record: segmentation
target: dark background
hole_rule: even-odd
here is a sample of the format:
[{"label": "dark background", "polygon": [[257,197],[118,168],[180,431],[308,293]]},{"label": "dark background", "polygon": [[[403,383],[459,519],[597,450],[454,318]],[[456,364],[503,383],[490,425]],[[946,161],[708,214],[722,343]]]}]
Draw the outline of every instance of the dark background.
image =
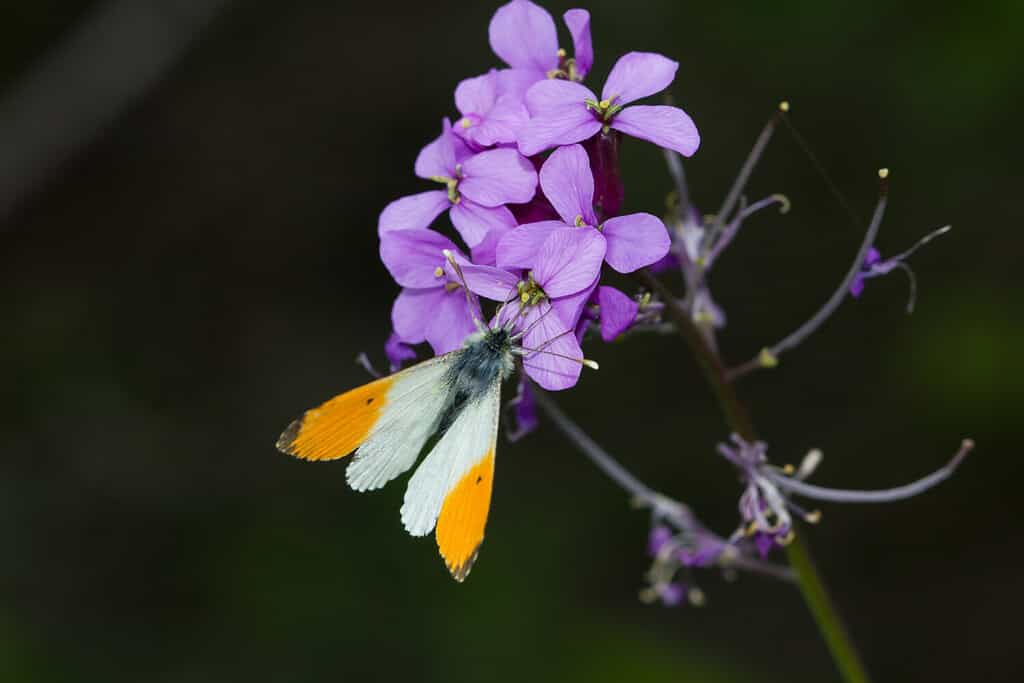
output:
[{"label": "dark background", "polygon": [[[397,517],[404,483],[364,496],[346,489],[342,464],[308,465],[281,456],[272,448],[278,432],[301,410],[367,378],[352,358],[364,349],[380,365],[394,286],[377,259],[376,217],[386,201],[425,188],[411,173],[414,156],[452,109],[456,82],[498,64],[487,44],[487,23],[497,3],[444,2],[410,4],[234,2],[184,36],[168,67],[111,101],[106,118],[63,153],[46,153],[43,174],[8,169],[2,230],[0,362],[4,369],[0,455],[0,679],[14,681],[414,680],[419,681],[818,681],[835,679],[832,663],[795,588],[753,576],[728,584],[712,571],[702,576],[706,607],[667,609],[639,604],[648,519],[550,427],[513,446],[503,442],[487,544],[464,586],[449,580],[432,541],[407,538]],[[879,166],[891,167],[891,203],[878,246],[892,254],[946,222],[955,230],[913,258],[921,289],[917,312],[907,317],[903,276],[878,280],[779,367],[742,382],[741,391],[777,462],[794,461],[815,445],[827,455],[814,481],[837,486],[884,487],[914,479],[944,462],[967,435],[979,446],[954,479],[917,500],[886,506],[824,506],[824,521],[807,536],[872,673],[886,681],[1016,681],[1022,600],[1020,529],[1022,324],[1020,122],[1024,107],[1024,5],[1016,1],[964,3],[648,3],[592,2],[596,89],[617,56],[630,49],[661,51],[682,63],[672,93],[698,123],[704,143],[687,168],[699,208],[713,212],[777,101],[791,100],[793,119],[861,216],[870,214]],[[712,450],[727,431],[691,359],[677,338],[650,336],[587,349],[603,366],[558,399],[594,436],[651,485],[685,501],[723,534],[736,525],[736,475]],[[738,361],[794,328],[824,300],[846,267],[861,237],[787,132],[779,130],[749,187],[750,198],[783,191],[794,201],[788,217],[770,211],[750,222],[712,280],[731,319],[721,339],[727,358]],[[106,7],[86,2],[7,2],[0,23],[0,103],[14,108],[40,65]],[[628,210],[661,211],[670,184],[657,149],[631,140],[623,147]],[[111,93],[54,87],[55,117],[38,120],[38,140],[50,140]],[[136,39],[110,62],[130,69],[161,41]],[[34,151],[33,137],[0,129],[0,148]],[[127,25],[99,45],[121,51]],[[75,83],[76,59],[57,71]],[[572,5],[548,2],[556,16]]]}]

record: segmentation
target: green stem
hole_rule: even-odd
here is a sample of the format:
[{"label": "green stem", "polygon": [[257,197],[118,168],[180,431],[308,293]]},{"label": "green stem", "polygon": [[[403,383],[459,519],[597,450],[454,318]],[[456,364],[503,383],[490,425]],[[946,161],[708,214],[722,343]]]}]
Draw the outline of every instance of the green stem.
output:
[{"label": "green stem", "polygon": [[[787,557],[795,573],[796,581],[841,674],[846,683],[867,683],[869,678],[851,639],[825,586],[813,563],[807,547],[798,532],[792,543],[786,546]],[[729,427],[746,441],[758,439],[753,423],[736,393],[734,385],[727,379],[725,369],[716,353],[709,347],[701,333],[684,310],[676,302],[676,298],[668,288],[649,271],[643,270],[638,273],[640,280],[664,301],[666,312],[693,353],[716,397]]]}]

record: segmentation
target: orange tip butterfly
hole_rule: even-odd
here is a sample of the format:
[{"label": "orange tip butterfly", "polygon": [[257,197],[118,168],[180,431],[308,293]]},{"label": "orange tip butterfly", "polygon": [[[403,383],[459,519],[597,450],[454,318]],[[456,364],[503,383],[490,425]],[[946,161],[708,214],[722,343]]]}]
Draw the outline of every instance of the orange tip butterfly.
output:
[{"label": "orange tip butterfly", "polygon": [[[347,484],[358,492],[378,489],[413,467],[431,436],[437,436],[436,442],[410,478],[401,509],[401,519],[408,534],[422,537],[434,530],[439,552],[452,576],[461,583],[470,572],[483,541],[492,492],[499,418],[501,383],[513,373],[516,355],[551,352],[540,349],[524,349],[519,342],[526,331],[513,332],[514,319],[490,328],[477,320],[478,331],[468,337],[461,348],[425,361],[332,398],[291,423],[276,442],[279,451],[310,461],[336,460],[355,453],[346,470]],[[587,359],[572,359],[596,370],[597,364]],[[457,263],[449,256],[449,262],[461,276]],[[466,289],[471,307],[477,304]]]}]

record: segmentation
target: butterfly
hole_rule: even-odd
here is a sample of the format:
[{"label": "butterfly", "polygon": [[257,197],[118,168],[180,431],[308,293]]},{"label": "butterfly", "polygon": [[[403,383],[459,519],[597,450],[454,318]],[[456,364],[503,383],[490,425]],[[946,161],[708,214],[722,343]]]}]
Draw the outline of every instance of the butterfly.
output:
[{"label": "butterfly", "polygon": [[[433,436],[436,440],[409,481],[400,513],[404,528],[412,536],[424,536],[434,530],[439,552],[453,578],[461,583],[470,572],[479,553],[490,508],[501,403],[501,385],[515,370],[517,356],[553,352],[522,347],[521,340],[529,330],[514,330],[523,310],[501,322],[506,301],[489,327],[476,318],[478,331],[470,335],[459,349],[440,355],[332,398],[291,423],[277,441],[277,450],[310,461],[335,460],[356,453],[345,471],[347,482],[356,491],[377,490],[412,467]],[[468,303],[479,311],[479,304],[466,285],[460,268],[449,252],[445,255],[463,283]],[[598,365],[588,359],[569,359],[594,369]]]}]

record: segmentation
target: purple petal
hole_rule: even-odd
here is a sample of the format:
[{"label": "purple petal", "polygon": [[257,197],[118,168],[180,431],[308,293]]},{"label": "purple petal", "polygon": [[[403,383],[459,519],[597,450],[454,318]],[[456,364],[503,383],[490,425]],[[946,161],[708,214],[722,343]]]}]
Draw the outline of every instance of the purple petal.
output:
[{"label": "purple petal", "polygon": [[473,320],[471,309],[463,290],[459,288],[445,293],[445,295],[431,311],[431,320],[426,331],[426,339],[438,355],[460,348],[467,337],[476,331],[476,325]]},{"label": "purple petal", "polygon": [[456,107],[463,116],[474,114],[484,115],[493,108],[497,99],[497,72],[493,70],[486,74],[461,81],[457,86],[455,92],[455,99]]},{"label": "purple petal", "polygon": [[416,353],[398,334],[393,332],[389,337],[385,345],[385,354],[389,360],[390,370],[393,373],[398,371],[402,366],[405,361],[416,359]]},{"label": "purple petal", "polygon": [[538,253],[533,272],[535,278],[549,297],[553,298],[566,296],[577,293],[592,284],[598,276],[605,253],[605,238],[596,230],[589,228],[577,228],[573,227],[556,230],[545,240]]},{"label": "purple petal", "polygon": [[466,160],[462,167],[464,177],[459,183],[458,189],[461,195],[475,203],[487,207],[495,207],[510,203],[525,203],[531,200],[535,193],[538,180],[537,174],[532,164],[515,149],[501,148],[482,152]]},{"label": "purple petal", "polygon": [[587,303],[591,298],[598,285],[599,277],[596,277],[592,283],[575,294],[551,299],[552,306],[564,325],[575,330],[585,310]]},{"label": "purple petal", "polygon": [[857,275],[851,283],[849,287],[850,294],[855,298],[859,298],[863,293],[865,285],[865,278],[861,275]]},{"label": "purple petal", "polygon": [[503,237],[513,229],[502,227],[503,228],[489,230],[484,239],[471,249],[472,262],[481,265],[488,265],[492,266],[496,265],[497,255],[497,249]]},{"label": "purple petal", "polygon": [[583,141],[595,135],[601,130],[602,124],[596,120],[584,104],[581,102],[556,108],[535,116],[520,129],[518,144],[520,152],[527,156],[532,156],[556,145],[567,145]]},{"label": "purple petal", "polygon": [[667,230],[660,219],[648,213],[637,213],[610,219],[602,225],[602,231],[607,241],[607,252],[604,258],[612,268],[621,273],[629,273],[656,262],[667,254],[671,245]]},{"label": "purple petal", "polygon": [[601,286],[598,290],[598,300],[600,308],[600,327],[602,339],[606,342],[612,341],[632,325],[639,310],[639,304],[631,298],[613,287]]},{"label": "purple petal", "polygon": [[402,290],[394,303],[392,310],[392,322],[395,332],[404,342],[412,344],[420,343],[426,340],[426,332],[434,316],[434,312],[446,295],[444,288],[417,289],[406,288]]},{"label": "purple petal", "polygon": [[446,237],[432,230],[404,230],[388,232],[381,236],[380,253],[381,259],[389,272],[400,286],[414,288],[442,287],[447,280],[444,273],[447,263],[442,251],[446,249],[457,252],[457,247]]},{"label": "purple petal", "polygon": [[522,324],[525,328],[530,330],[523,339],[524,348],[536,351],[524,354],[523,363],[526,373],[544,389],[554,391],[570,388],[577,383],[582,367],[576,359],[583,359],[583,354],[574,334],[563,324],[547,303],[541,303],[528,311]]},{"label": "purple petal", "polygon": [[446,191],[434,190],[400,198],[387,205],[381,213],[378,223],[378,233],[382,235],[387,232],[401,230],[426,229],[431,225],[438,215],[450,206]]},{"label": "purple petal", "polygon": [[597,101],[596,95],[583,85],[574,82],[558,79],[540,81],[535,84],[526,92],[525,103],[530,114],[535,116],[570,105],[578,104],[582,106],[587,99]]},{"label": "purple petal", "polygon": [[594,181],[587,153],[580,144],[557,148],[548,158],[540,170],[540,183],[545,195],[566,224],[575,225],[578,217],[582,216],[584,224],[594,226],[598,223],[593,209]]},{"label": "purple petal", "polygon": [[499,267],[525,269],[533,267],[536,262],[537,255],[543,243],[553,231],[569,227],[559,221],[543,221],[519,226],[509,231],[503,236],[498,244],[496,255],[496,262]]},{"label": "purple petal", "polygon": [[478,148],[483,149],[499,144],[515,144],[518,138],[518,131],[529,119],[529,115],[521,100],[511,95],[502,95],[487,115],[482,118],[476,115],[464,117],[454,129],[456,134]]},{"label": "purple petal", "polygon": [[520,103],[525,103],[525,94],[534,84],[547,80],[545,72],[532,69],[513,69],[497,70],[498,96],[507,95]]},{"label": "purple petal", "polygon": [[672,531],[667,527],[663,525],[659,525],[652,528],[648,540],[648,546],[647,550],[649,555],[653,557],[672,539],[673,535]]},{"label": "purple petal", "polygon": [[506,431],[509,441],[514,442],[519,440],[536,430],[539,424],[535,403],[529,381],[524,377],[520,377],[517,395],[510,403],[515,419],[515,429]]},{"label": "purple petal", "polygon": [[416,176],[427,179],[438,177],[454,178],[456,162],[455,139],[452,133],[450,121],[446,117],[442,123],[442,134],[423,148],[418,155],[414,167]]},{"label": "purple petal", "polygon": [[581,9],[570,9],[562,16],[569,30],[572,37],[574,48],[574,56],[577,72],[581,77],[585,77],[592,67],[594,57],[593,52],[590,25],[590,15],[588,11]]},{"label": "purple petal", "polygon": [[546,72],[558,66],[558,43],[555,22],[546,10],[527,0],[514,0],[496,10],[489,26],[489,34],[490,44],[494,52],[511,67],[528,68]]},{"label": "purple petal", "polygon": [[633,137],[649,141],[663,148],[674,150],[687,157],[692,156],[699,146],[700,137],[696,127],[691,118],[682,109],[663,105],[651,106],[638,105],[624,108],[610,121],[610,127]]},{"label": "purple petal", "polygon": [[510,210],[503,206],[491,208],[485,207],[463,198],[459,203],[453,205],[449,215],[454,226],[470,248],[477,246],[491,230],[512,228],[517,224]]},{"label": "purple petal", "polygon": [[491,300],[504,302],[515,296],[520,278],[498,267],[470,264],[459,265],[467,285],[472,292]]},{"label": "purple petal", "polygon": [[631,52],[620,57],[611,70],[602,92],[602,100],[611,100],[614,104],[623,105],[660,92],[670,85],[673,80],[679,64],[659,54],[642,52]]}]

